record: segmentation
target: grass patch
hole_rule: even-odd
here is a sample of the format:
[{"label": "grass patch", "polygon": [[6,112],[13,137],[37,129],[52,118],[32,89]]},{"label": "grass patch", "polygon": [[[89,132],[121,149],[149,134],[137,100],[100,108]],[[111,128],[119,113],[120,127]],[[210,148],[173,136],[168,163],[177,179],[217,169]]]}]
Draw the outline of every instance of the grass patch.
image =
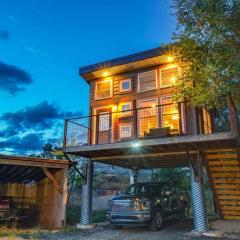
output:
[{"label": "grass patch", "polygon": [[60,230],[55,230],[49,231],[51,230],[30,229],[17,229],[4,227],[0,227],[0,237],[7,237],[10,239],[20,238],[29,239],[41,239],[52,240],[59,239],[59,237],[60,235],[62,239],[63,238],[71,236],[73,234],[77,234],[75,233],[81,231],[79,230],[71,227],[67,227]]},{"label": "grass patch", "polygon": [[[72,207],[68,207],[67,209],[67,213],[66,217],[67,225],[73,226],[80,222],[81,210],[81,206],[76,206]],[[106,211],[104,210],[100,210],[102,211],[93,211],[93,223],[105,222],[107,220],[106,217]]]}]

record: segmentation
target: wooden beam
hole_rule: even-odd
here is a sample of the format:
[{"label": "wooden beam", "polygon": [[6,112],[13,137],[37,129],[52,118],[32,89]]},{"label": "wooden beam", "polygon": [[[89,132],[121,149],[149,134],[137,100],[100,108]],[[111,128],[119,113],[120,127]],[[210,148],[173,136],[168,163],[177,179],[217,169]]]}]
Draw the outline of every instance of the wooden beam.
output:
[{"label": "wooden beam", "polygon": [[61,187],[58,183],[57,181],[51,173],[46,167],[42,167],[42,169],[45,174],[53,184],[57,190],[58,190],[61,195],[63,195],[63,191]]},{"label": "wooden beam", "polygon": [[[133,159],[148,158],[158,158],[163,157],[174,156],[179,155],[177,156],[187,155],[186,152],[186,151],[182,152],[178,152],[162,153],[156,153],[146,154],[142,153],[138,154],[131,154],[120,156],[111,156],[95,157],[91,158],[91,160],[96,161],[105,160],[122,159],[122,160],[126,159],[130,159],[135,158]],[[191,151],[188,153],[192,154],[196,154],[196,151]]]}]

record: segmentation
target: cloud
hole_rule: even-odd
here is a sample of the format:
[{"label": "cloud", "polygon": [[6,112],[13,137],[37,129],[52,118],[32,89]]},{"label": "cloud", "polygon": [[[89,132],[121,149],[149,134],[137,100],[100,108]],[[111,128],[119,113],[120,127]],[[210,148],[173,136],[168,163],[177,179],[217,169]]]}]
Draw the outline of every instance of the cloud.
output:
[{"label": "cloud", "polygon": [[9,40],[9,32],[5,30],[1,30],[0,28],[0,39],[7,40]]},{"label": "cloud", "polygon": [[64,118],[73,116],[74,115],[80,115],[79,113],[75,113],[68,111],[63,111],[55,104],[44,101],[34,106],[28,107],[15,112],[8,112],[3,114],[0,118],[1,125],[4,126],[0,131],[0,139],[4,139],[0,143],[0,148],[7,149],[11,148],[14,152],[21,153],[29,151],[34,151],[38,150],[41,151],[43,144],[47,142],[53,143],[61,143],[61,137],[59,141],[57,139],[61,134],[58,133],[63,133],[63,122]]},{"label": "cloud", "polygon": [[25,71],[13,65],[9,65],[4,63],[0,61],[0,89],[2,89],[6,91],[12,95],[15,95],[17,92],[25,90],[24,87],[31,84],[33,82],[31,76]]},{"label": "cloud", "polygon": [[62,120],[69,115],[73,114],[70,112],[61,111],[58,106],[52,103],[48,103],[47,101],[44,101],[35,106],[25,108],[13,113],[9,112],[5,113],[0,117],[0,121],[3,121],[7,125],[6,129],[0,131],[0,137],[7,137],[21,133],[31,130],[38,131],[46,130],[51,128],[58,123],[58,120]]},{"label": "cloud", "polygon": [[9,138],[5,140],[0,142],[0,149],[12,149],[16,151],[16,149],[18,153],[23,153],[31,151],[38,151],[42,150],[42,146],[44,145],[45,141],[43,135],[44,137],[44,133],[31,133],[24,136],[25,137],[14,136]]}]

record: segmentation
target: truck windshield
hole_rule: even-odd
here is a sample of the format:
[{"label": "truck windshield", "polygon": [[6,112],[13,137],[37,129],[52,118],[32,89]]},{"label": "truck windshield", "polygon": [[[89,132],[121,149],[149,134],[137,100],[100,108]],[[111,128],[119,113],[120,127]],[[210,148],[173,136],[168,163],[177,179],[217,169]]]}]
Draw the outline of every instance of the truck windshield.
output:
[{"label": "truck windshield", "polygon": [[149,197],[159,196],[161,193],[162,189],[166,187],[167,183],[163,183],[159,182],[160,183],[141,183],[130,185],[124,193],[124,194],[129,195],[143,195]]}]

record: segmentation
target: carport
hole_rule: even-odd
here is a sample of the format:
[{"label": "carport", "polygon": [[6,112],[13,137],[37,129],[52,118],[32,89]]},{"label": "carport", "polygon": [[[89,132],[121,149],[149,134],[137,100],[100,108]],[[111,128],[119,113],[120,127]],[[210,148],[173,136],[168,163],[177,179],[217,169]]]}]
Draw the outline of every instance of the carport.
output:
[{"label": "carport", "polygon": [[41,227],[50,229],[59,228],[65,224],[66,220],[67,185],[67,171],[69,166],[69,162],[65,160],[51,159],[4,155],[0,155],[0,196],[2,197],[11,198],[17,208],[24,208],[27,212],[31,212],[32,208],[37,210],[37,212],[31,220]]}]

